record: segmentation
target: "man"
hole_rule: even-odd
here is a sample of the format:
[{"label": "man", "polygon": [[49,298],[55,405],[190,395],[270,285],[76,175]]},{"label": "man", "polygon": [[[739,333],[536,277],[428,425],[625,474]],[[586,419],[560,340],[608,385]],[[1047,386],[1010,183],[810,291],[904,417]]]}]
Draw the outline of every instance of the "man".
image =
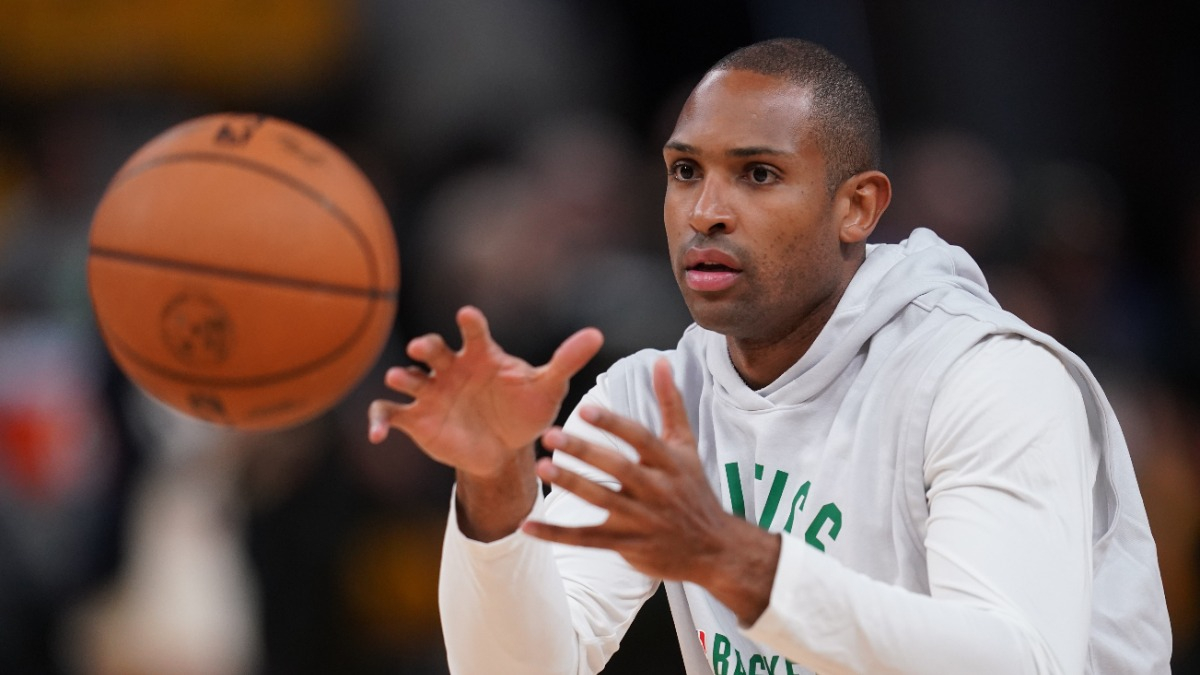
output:
[{"label": "man", "polygon": [[[478,309],[459,310],[463,348],[454,352],[436,334],[412,340],[407,354],[429,368],[392,368],[386,383],[412,402],[372,404],[370,438],[379,443],[392,426],[411,436],[431,457],[456,468],[457,484],[444,548],[440,597],[450,665],[458,673],[594,673],[604,666],[642,602],[664,581],[688,673],[1167,673],[1170,637],[1154,547],[1119,426],[1095,380],[1076,356],[996,306],[975,263],[961,250],[920,229],[900,246],[865,243],[890,200],[891,183],[878,169],[878,124],[864,86],[840,61],[813,43],[785,39],[753,44],[716,63],[692,92],[664,149],[668,181],[664,211],[672,265],[694,320],[674,351],[638,353],[619,362],[600,378],[562,429],[550,428],[572,376],[598,351],[602,337],[588,328],[565,340],[547,365],[536,368],[501,351]],[[533,443],[539,436],[556,457],[535,462]],[[543,501],[538,478],[554,487]]]}]

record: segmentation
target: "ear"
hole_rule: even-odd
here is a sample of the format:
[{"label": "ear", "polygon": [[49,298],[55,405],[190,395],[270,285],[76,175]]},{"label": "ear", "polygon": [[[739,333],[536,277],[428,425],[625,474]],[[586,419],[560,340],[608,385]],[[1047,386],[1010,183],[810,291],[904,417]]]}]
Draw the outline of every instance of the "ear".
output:
[{"label": "ear", "polygon": [[875,169],[856,174],[844,182],[838,189],[835,199],[840,208],[841,221],[839,225],[840,242],[847,244],[855,244],[864,242],[872,232],[890,202],[891,196],[890,179],[883,173]]}]

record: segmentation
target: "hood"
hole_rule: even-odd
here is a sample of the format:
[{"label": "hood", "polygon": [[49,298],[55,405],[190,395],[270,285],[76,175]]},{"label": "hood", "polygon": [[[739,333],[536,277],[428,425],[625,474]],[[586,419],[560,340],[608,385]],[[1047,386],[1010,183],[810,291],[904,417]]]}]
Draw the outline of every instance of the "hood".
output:
[{"label": "hood", "polygon": [[798,404],[809,400],[840,376],[873,335],[912,302],[935,291],[964,292],[990,305],[999,306],[988,290],[982,271],[964,249],[947,243],[930,230],[919,228],[899,244],[868,244],[865,262],[856,273],[830,319],[805,355],[774,382],[756,392],[744,384],[730,361],[724,336],[714,333],[707,334],[706,359],[719,387],[743,409],[766,409],[777,405]]}]

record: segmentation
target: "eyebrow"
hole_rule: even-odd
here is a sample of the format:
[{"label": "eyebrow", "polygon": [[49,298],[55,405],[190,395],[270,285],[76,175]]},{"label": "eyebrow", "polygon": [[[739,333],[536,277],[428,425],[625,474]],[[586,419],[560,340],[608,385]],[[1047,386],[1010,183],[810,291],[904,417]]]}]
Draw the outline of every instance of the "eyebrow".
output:
[{"label": "eyebrow", "polygon": [[[727,150],[725,154],[731,157],[748,157],[766,155],[784,155],[789,153],[779,149],[766,146],[747,146],[749,147],[734,148]],[[664,149],[673,150],[687,154],[699,154],[699,149],[689,144],[678,141],[669,141],[665,144]]]}]

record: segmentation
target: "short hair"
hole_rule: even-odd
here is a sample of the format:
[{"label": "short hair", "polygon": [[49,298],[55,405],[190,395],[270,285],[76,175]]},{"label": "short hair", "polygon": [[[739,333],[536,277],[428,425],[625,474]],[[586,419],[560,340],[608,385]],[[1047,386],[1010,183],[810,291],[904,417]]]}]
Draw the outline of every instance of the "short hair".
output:
[{"label": "short hair", "polygon": [[807,89],[812,95],[811,114],[817,141],[826,162],[827,184],[831,193],[848,178],[863,171],[880,168],[881,144],[878,115],[864,82],[847,64],[820,45],[798,38],[776,38],[755,43],[732,52],[717,62],[709,71],[743,70],[779,78]]}]

